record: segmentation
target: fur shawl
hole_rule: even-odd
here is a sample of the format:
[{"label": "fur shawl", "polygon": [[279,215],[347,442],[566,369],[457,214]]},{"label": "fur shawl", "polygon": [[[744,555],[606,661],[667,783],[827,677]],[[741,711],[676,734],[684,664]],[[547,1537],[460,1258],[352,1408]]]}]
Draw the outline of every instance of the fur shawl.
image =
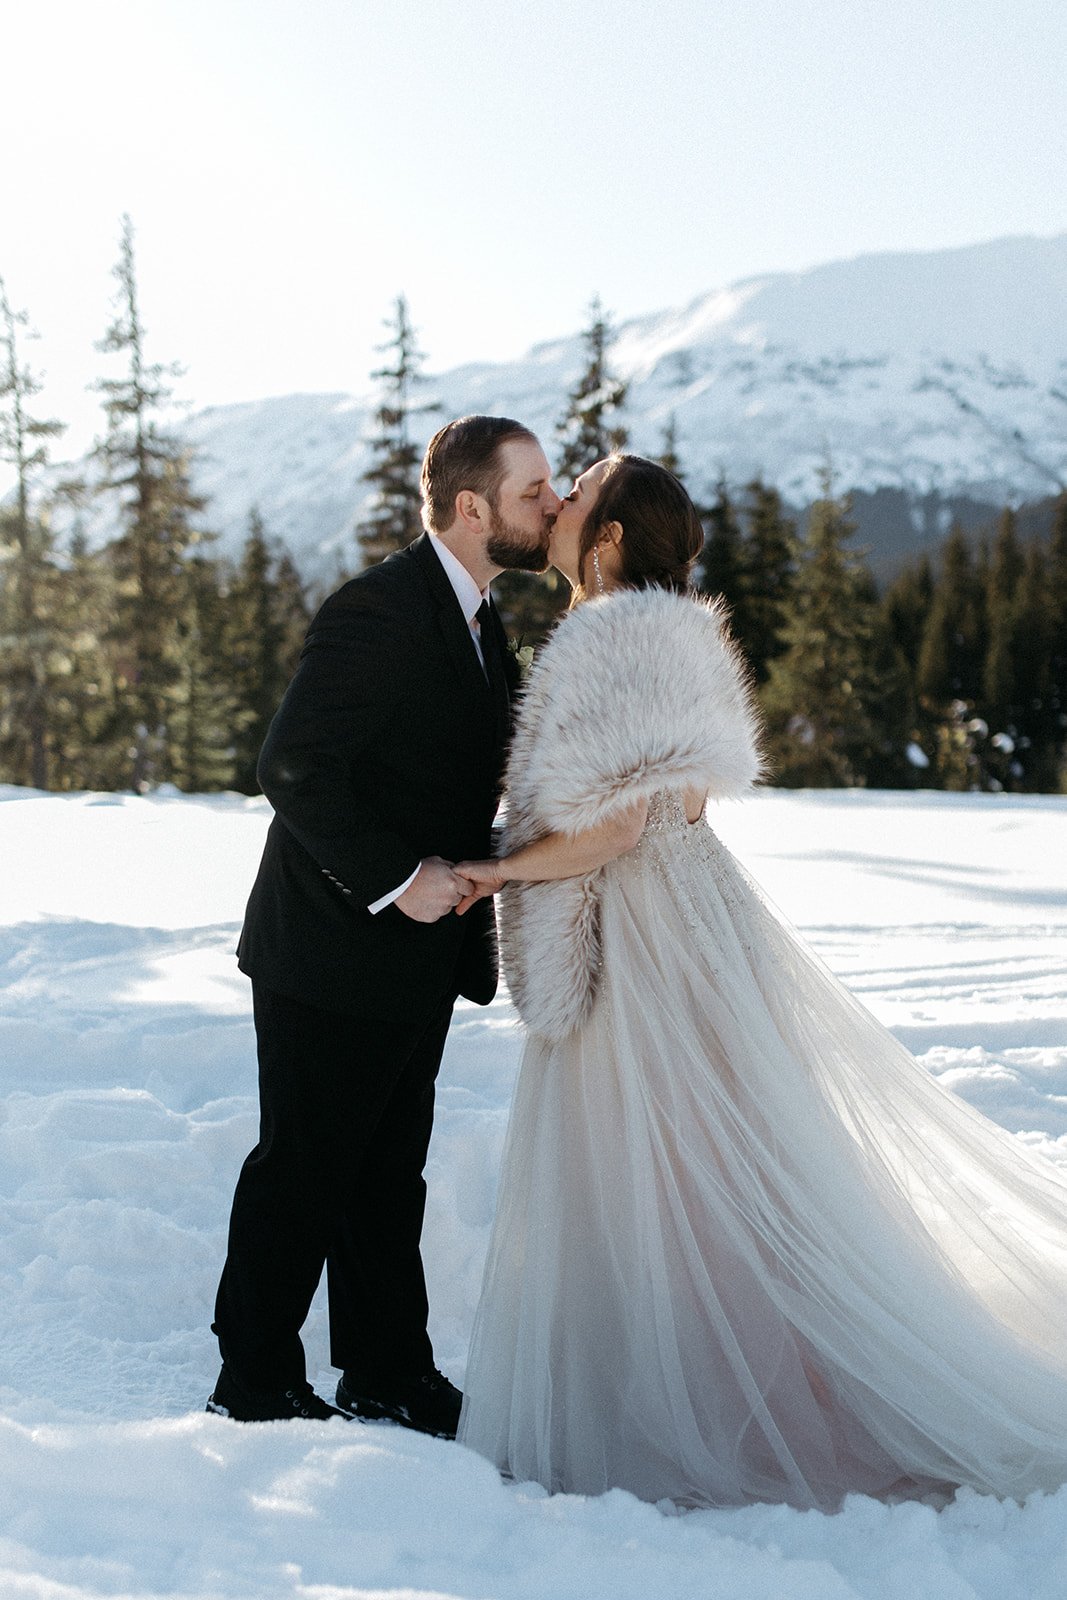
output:
[{"label": "fur shawl", "polygon": [[[760,775],[756,719],[746,669],[727,631],[723,606],[657,588],[624,591],[583,603],[566,615],[539,653],[527,681],[509,761],[503,853],[509,853],[551,831],[578,833],[664,788],[698,787],[719,799],[743,795]],[[529,1030],[557,1041],[582,1024],[595,999],[600,956],[598,871],[584,878],[506,885],[501,896],[501,955],[511,995]]]}]

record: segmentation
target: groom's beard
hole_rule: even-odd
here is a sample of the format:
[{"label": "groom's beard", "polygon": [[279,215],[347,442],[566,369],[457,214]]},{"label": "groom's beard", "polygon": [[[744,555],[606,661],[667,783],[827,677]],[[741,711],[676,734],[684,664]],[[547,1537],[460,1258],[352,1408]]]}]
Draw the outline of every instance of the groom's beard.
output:
[{"label": "groom's beard", "polygon": [[486,554],[492,563],[503,570],[519,570],[537,573],[544,572],[548,565],[547,541],[551,524],[546,524],[540,539],[499,517],[491,507],[492,517],[486,545]]}]

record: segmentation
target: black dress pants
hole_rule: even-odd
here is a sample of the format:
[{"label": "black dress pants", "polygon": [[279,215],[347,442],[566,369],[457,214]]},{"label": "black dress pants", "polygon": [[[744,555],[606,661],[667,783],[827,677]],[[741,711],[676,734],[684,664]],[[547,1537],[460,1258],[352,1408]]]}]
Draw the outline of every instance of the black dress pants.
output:
[{"label": "black dress pants", "polygon": [[331,1014],[253,983],[261,1107],[260,1139],[242,1166],[233,1202],[227,1254],[216,1302],[215,1325],[224,1361],[247,1387],[268,1390],[290,1387],[306,1378],[304,1353],[299,1334],[326,1263],[328,1275],[332,1362],[375,1388],[424,1372],[434,1363],[426,1326],[428,1306],[419,1244],[427,1192],[422,1175],[432,1126],[435,1082],[454,1003],[453,993],[429,1013],[387,1021]]}]

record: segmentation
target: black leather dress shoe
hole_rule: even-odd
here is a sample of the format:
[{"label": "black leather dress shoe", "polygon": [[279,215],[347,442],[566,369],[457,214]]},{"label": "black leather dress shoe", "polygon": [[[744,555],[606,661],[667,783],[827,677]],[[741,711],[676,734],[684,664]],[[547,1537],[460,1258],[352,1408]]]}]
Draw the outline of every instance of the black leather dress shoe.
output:
[{"label": "black leather dress shoe", "polygon": [[257,1422],[300,1419],[327,1420],[337,1416],[347,1421],[346,1413],[328,1404],[305,1382],[283,1390],[252,1390],[239,1383],[224,1364],[206,1407],[207,1412],[246,1422]]},{"label": "black leather dress shoe", "polygon": [[388,1421],[441,1438],[452,1439],[456,1436],[462,1402],[462,1393],[435,1368],[413,1379],[384,1386],[362,1384],[357,1374],[346,1371],[337,1385],[336,1403],[347,1416],[366,1421]]}]

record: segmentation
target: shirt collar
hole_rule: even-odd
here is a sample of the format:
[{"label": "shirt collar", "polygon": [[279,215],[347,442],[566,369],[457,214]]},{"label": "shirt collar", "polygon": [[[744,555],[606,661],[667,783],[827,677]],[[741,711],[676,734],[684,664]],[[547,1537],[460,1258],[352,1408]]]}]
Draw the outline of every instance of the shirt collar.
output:
[{"label": "shirt collar", "polygon": [[429,533],[429,542],[436,553],[450,582],[468,624],[473,621],[482,602],[489,599],[489,587],[480,590],[465,566],[436,535]]}]

